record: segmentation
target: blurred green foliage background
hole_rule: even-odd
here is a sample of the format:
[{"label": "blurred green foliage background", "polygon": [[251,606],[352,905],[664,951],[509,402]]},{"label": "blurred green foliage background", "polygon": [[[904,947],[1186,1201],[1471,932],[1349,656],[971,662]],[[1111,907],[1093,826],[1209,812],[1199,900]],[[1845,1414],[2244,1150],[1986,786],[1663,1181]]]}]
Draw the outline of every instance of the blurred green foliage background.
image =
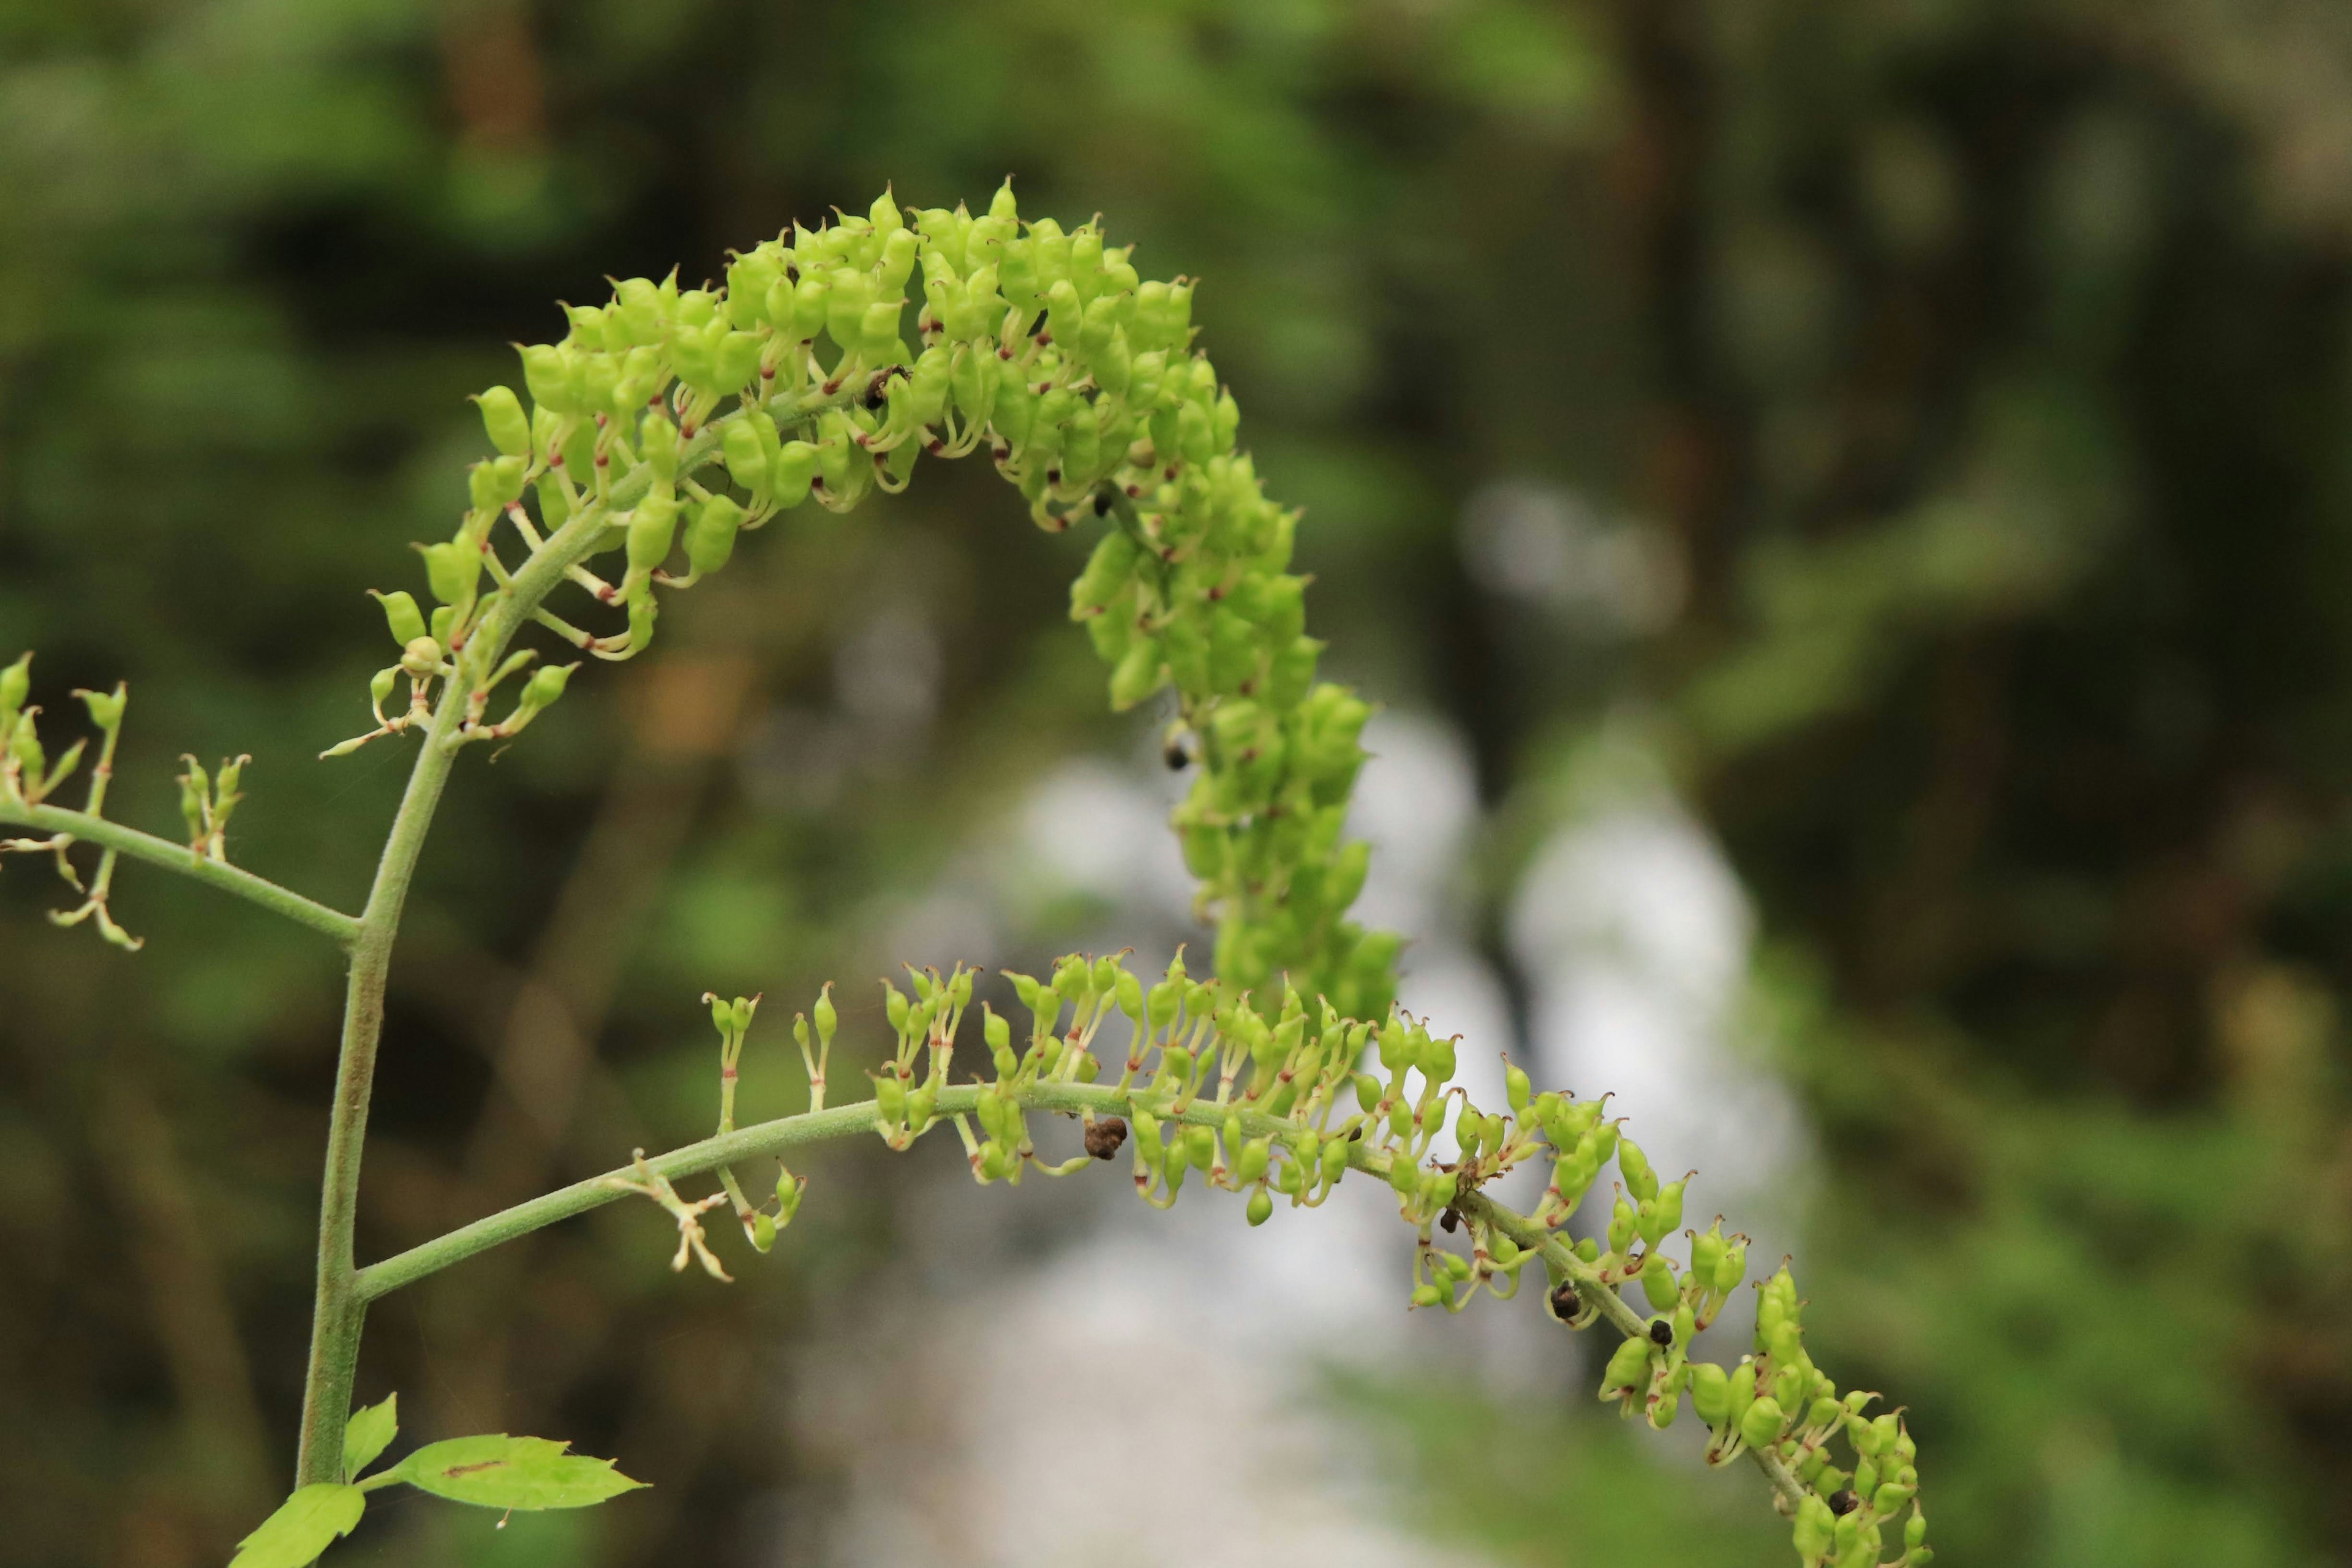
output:
[{"label": "blurred green foliage background", "polygon": [[[1800,1261],[1823,1364],[1912,1406],[1944,1562],[2200,1568],[2352,1561],[2352,1140],[2344,1084],[2352,899],[2352,13],[2331,1],[2086,0],[1180,0],[747,5],[705,0],[22,0],[0,7],[0,650],[37,647],[40,697],[131,681],[118,816],[168,825],[174,756],[251,753],[240,861],[352,907],[404,770],[394,744],[315,764],[358,721],[381,628],[362,591],[415,578],[405,544],[444,527],[480,437],[465,398],[611,274],[719,271],[725,249],[894,184],[914,205],[982,199],[1009,170],[1030,213],[1103,214],[1151,274],[1204,276],[1197,313],[1275,494],[1308,509],[1301,546],[1335,669],[1468,737],[1483,818],[1465,891],[1507,977],[1502,910],[1599,737],[1635,725],[1730,858],[1759,917],[1752,1010],[1821,1146]],[[797,512],[671,613],[655,658],[590,680],[497,764],[465,769],[403,938],[366,1189],[362,1253],[387,1251],[646,1144],[706,1131],[709,1065],[692,998],[710,986],[793,998],[880,970],[894,922],[1057,755],[1135,745],[1060,610],[1078,544],[1037,536],[985,472],[929,465],[910,495],[838,522]],[[135,867],[116,886],[136,957],[43,922],[56,888],[18,859],[0,899],[0,1563],[219,1563],[289,1470],[338,973],[319,944]],[[825,1498],[766,1406],[772,1354],[887,1253],[909,1173],[859,1152],[811,1198],[784,1267],[729,1291],[664,1273],[653,1222],[612,1210],[390,1300],[372,1321],[362,1392],[400,1387],[411,1432],[551,1431],[661,1484],[517,1543],[404,1511],[338,1552],[352,1561],[764,1562],[781,1551],[755,1497]],[[1506,1563],[1755,1563],[1786,1559],[1757,1497],[1720,1516],[1586,1407],[1500,1404],[1407,1369],[1350,1398],[1393,1431],[1401,1521]],[[1664,605],[1512,593],[1465,557],[1465,505],[1495,481],[1554,486],[1673,564]],[[839,676],[914,646],[914,682]],[[1084,911],[1041,908],[1023,940],[1055,942]],[[751,1114],[798,1109],[754,1075]]]}]

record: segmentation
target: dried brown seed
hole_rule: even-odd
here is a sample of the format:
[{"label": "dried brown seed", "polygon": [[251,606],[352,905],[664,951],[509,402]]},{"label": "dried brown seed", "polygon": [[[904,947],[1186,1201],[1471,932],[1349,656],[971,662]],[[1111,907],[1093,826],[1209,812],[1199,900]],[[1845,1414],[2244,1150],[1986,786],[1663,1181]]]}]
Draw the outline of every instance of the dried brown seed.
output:
[{"label": "dried brown seed", "polygon": [[1097,1160],[1108,1161],[1115,1157],[1124,1143],[1128,1134],[1128,1126],[1123,1119],[1114,1116],[1097,1121],[1086,1126],[1084,1142],[1087,1153]]}]

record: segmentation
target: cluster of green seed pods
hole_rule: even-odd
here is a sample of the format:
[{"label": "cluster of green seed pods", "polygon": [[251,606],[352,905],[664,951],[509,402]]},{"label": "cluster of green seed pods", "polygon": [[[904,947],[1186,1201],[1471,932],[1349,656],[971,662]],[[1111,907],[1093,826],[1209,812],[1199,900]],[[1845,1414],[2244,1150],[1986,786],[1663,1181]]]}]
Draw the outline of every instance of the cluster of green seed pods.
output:
[{"label": "cluster of green seed pods", "polygon": [[[1786,1264],[1758,1286],[1754,1351],[1730,1368],[1693,1356],[1695,1342],[1748,1279],[1747,1237],[1683,1226],[1687,1176],[1664,1182],[1601,1100],[1536,1091],[1525,1070],[1506,1063],[1504,1109],[1483,1110],[1455,1080],[1459,1046],[1393,1005],[1376,1022],[1353,1018],[1284,983],[1265,1000],[1224,977],[1194,978],[1181,953],[1149,984],[1119,956],[1066,955],[1044,977],[1006,973],[1030,1022],[1024,1031],[983,1004],[982,1034],[989,1069],[962,1089],[950,1079],[960,1026],[972,1001],[975,971],[908,971],[908,988],[884,983],[893,1047],[874,1078],[871,1128],[897,1150],[951,1121],[978,1182],[1017,1184],[1031,1168],[1057,1176],[1129,1152],[1137,1193],[1156,1207],[1172,1207],[1189,1183],[1241,1194],[1248,1224],[1265,1225],[1281,1205],[1316,1207],[1353,1171],[1386,1184],[1416,1237],[1410,1306],[1460,1311],[1481,1291],[1508,1299],[1534,1267],[1550,1314],[1574,1330],[1605,1320],[1625,1336],[1605,1363],[1599,1397],[1663,1430],[1689,1405],[1711,1430],[1706,1458],[1717,1466],[1751,1454],[1766,1468],[1807,1568],[1929,1563],[1913,1441],[1899,1414],[1868,1415],[1874,1394],[1842,1392],[1804,1350],[1801,1301]],[[1483,1191],[1528,1161],[1551,1177],[1532,1214],[1514,1215]],[[1041,1156],[1030,1122],[1040,1112],[1079,1118],[1085,1152],[1055,1163]],[[1604,1165],[1613,1159],[1619,1179],[1600,1235],[1565,1233]],[[740,1042],[741,1002],[713,1005],[722,1038],[722,1106]],[[794,1023],[821,1109],[823,1055],[810,1057],[806,1017]],[[835,1023],[828,991],[816,1004],[817,1035],[828,1047]],[[800,1188],[787,1172],[776,1222],[790,1219]],[[1451,1128],[1454,1157],[1438,1158],[1438,1137]]]},{"label": "cluster of green seed pods", "polygon": [[[887,192],[863,216],[788,231],[734,257],[721,286],[681,289],[677,278],[621,279],[606,303],[570,306],[562,341],[520,348],[524,395],[496,385],[477,399],[495,455],[470,470],[468,505],[453,537],[421,547],[434,609],[404,593],[381,595],[399,658],[372,683],[375,728],[329,754],[429,722],[436,682],[463,682],[468,702],[452,744],[509,738],[562,693],[569,667],[537,669],[505,720],[488,721],[490,692],[534,661],[527,650],[489,668],[467,655],[473,636],[558,531],[573,527],[564,575],[626,624],[599,635],[537,607],[532,617],[593,658],[634,658],[654,637],[662,591],[687,587],[729,564],[739,534],[810,500],[838,512],[905,484],[919,458],[985,450],[1048,531],[1100,521],[1105,531],[1071,590],[1071,609],[1108,666],[1113,705],[1126,709],[1172,687],[1171,763],[1199,762],[1198,779],[1173,820],[1218,931],[1217,972],[1246,988],[1288,974],[1350,1015],[1378,1016],[1391,1002],[1399,940],[1346,919],[1366,874],[1369,847],[1341,839],[1369,706],[1346,689],[1316,679],[1321,644],[1305,634],[1304,578],[1289,570],[1297,515],[1269,500],[1237,439],[1238,408],[1207,357],[1192,348],[1192,284],[1145,279],[1097,226],[1022,219],[1009,183],[978,216],[963,207],[902,210]],[[606,551],[623,555],[616,581],[584,563]],[[385,710],[404,679],[408,701]]]}]

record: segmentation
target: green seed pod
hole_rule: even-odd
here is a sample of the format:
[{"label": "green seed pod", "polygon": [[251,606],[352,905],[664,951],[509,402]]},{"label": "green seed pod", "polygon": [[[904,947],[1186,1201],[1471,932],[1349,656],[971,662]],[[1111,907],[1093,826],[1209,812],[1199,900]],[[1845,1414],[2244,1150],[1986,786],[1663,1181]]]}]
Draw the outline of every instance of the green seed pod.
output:
[{"label": "green seed pod", "polygon": [[721,438],[722,451],[730,476],[740,485],[756,496],[761,494],[768,477],[768,461],[765,448],[752,422],[757,416],[748,415],[727,425]]},{"label": "green seed pod", "polygon": [[1334,1184],[1348,1173],[1348,1139],[1335,1138],[1322,1146],[1322,1178]]},{"label": "green seed pod", "polygon": [[[526,682],[520,700],[524,708],[535,710],[550,706],[563,694],[576,664],[559,666],[546,666],[535,670]],[[746,1026],[749,1021],[748,1013],[745,1018]]]},{"label": "green seed pod", "polygon": [[1159,638],[1139,636],[1121,657],[1112,675],[1110,685],[1112,709],[1122,711],[1135,706],[1158,689],[1163,679],[1164,660]]},{"label": "green seed pod", "polygon": [[1924,1545],[1927,1532],[1927,1521],[1923,1514],[1916,1514],[1905,1524],[1904,1540],[1906,1550],[1916,1551]]},{"label": "green seed pod", "polygon": [[875,1079],[877,1114],[887,1122],[896,1123],[903,1121],[906,1108],[906,1093],[904,1085],[892,1074],[885,1073]]},{"label": "green seed pod", "polygon": [[1879,1487],[1872,1497],[1872,1506],[1874,1511],[1883,1516],[1890,1515],[1899,1510],[1916,1494],[1916,1488],[1896,1482],[1888,1482]]},{"label": "green seed pod", "polygon": [[675,542],[677,507],[675,499],[666,492],[656,491],[644,496],[631,512],[627,531],[627,562],[633,574],[650,573],[668,556]]},{"label": "green seed pod", "polygon": [[1777,1369],[1772,1378],[1770,1396],[1784,1411],[1802,1401],[1806,1386],[1806,1378],[1801,1368],[1792,1365],[1783,1365]]},{"label": "green seed pod", "polygon": [[485,463],[477,463],[466,472],[466,499],[473,501],[473,510],[494,513],[522,492],[522,458],[492,458]]},{"label": "green seed pod", "polygon": [[29,673],[32,653],[26,652],[12,664],[0,670],[0,741],[5,741],[13,731],[17,718],[29,694],[30,685]]},{"label": "green seed pod", "polygon": [[674,483],[680,454],[680,438],[677,428],[659,409],[647,409],[639,422],[639,447],[648,466],[652,468],[657,487],[666,488]]},{"label": "green seed pod", "polygon": [[1271,1139],[1261,1137],[1241,1144],[1235,1168],[1235,1180],[1244,1185],[1257,1182],[1265,1173],[1270,1163]]},{"label": "green seed pod", "polygon": [[830,1000],[830,983],[826,983],[811,1011],[811,1016],[815,1026],[820,1044],[828,1047],[833,1039],[838,1024],[837,1009]]},{"label": "green seed pod", "polygon": [[1723,1368],[1712,1362],[1691,1363],[1691,1392],[1693,1406],[1703,1421],[1711,1426],[1721,1427],[1728,1415],[1730,1407],[1729,1377]]},{"label": "green seed pod", "polygon": [[488,436],[499,452],[512,456],[529,456],[532,447],[530,424],[515,394],[505,385],[494,385],[476,397]]},{"label": "green seed pod", "polygon": [[[4,752],[20,764],[26,793],[30,794],[43,777],[46,770],[46,753],[36,729],[35,711],[20,709]],[[200,837],[202,830],[201,807],[192,820],[191,839]],[[188,798],[186,783],[183,782],[183,806],[185,813]],[[191,762],[191,768],[201,776],[201,771]]]},{"label": "green seed pod", "polygon": [[775,1220],[763,1212],[753,1214],[751,1221],[751,1238],[756,1250],[763,1255],[771,1250],[776,1238],[777,1229]]},{"label": "green seed pod", "polygon": [[1612,1353],[1605,1368],[1600,1396],[1606,1399],[1641,1386],[1648,1378],[1653,1347],[1646,1339],[1636,1337],[1623,1341]]},{"label": "green seed pod", "polygon": [[1720,1217],[1710,1230],[1694,1238],[1692,1250],[1691,1273],[1708,1289],[1714,1289],[1715,1277],[1721,1264],[1725,1245],[1720,1230]]},{"label": "green seed pod", "polygon": [[1401,1197],[1417,1194],[1420,1189],[1420,1171],[1412,1163],[1400,1155],[1392,1157],[1388,1173],[1389,1184]]},{"label": "green seed pod", "polygon": [[1817,1428],[1828,1426],[1841,1418],[1843,1407],[1832,1397],[1815,1397],[1809,1407],[1804,1425]]},{"label": "green seed pod", "polygon": [[480,551],[461,540],[425,546],[421,552],[425,563],[429,589],[439,603],[453,607],[471,605],[481,567]]},{"label": "green seed pod", "polygon": [[721,571],[730,559],[743,517],[742,508],[729,496],[715,493],[699,507],[687,531],[686,545],[690,569],[698,575]]},{"label": "green seed pod", "polygon": [[1139,1108],[1132,1113],[1139,1156],[1149,1164],[1156,1164],[1162,1158],[1164,1148],[1158,1119]]},{"label": "green seed pod", "polygon": [[1780,1405],[1770,1395],[1755,1399],[1739,1419],[1739,1434],[1750,1447],[1759,1449],[1769,1448],[1779,1437],[1784,1419]]},{"label": "green seed pod", "polygon": [[1213,1131],[1206,1126],[1192,1125],[1185,1129],[1185,1155],[1193,1166],[1205,1172],[1213,1168],[1216,1155],[1217,1144]]},{"label": "green seed pod", "polygon": [[1727,1295],[1738,1286],[1745,1275],[1746,1247],[1743,1242],[1735,1241],[1726,1247],[1721,1261],[1714,1274],[1714,1288],[1717,1294]]},{"label": "green seed pod", "polygon": [[1678,1300],[1679,1295],[1675,1272],[1669,1261],[1663,1254],[1652,1252],[1648,1256],[1640,1273],[1640,1280],[1645,1295],[1655,1310],[1665,1311]]},{"label": "green seed pod", "polygon": [[1635,1234],[1637,1215],[1635,1210],[1621,1193],[1615,1199],[1606,1234],[1611,1251],[1622,1255],[1629,1252]]},{"label": "green seed pod", "polygon": [[1382,1092],[1382,1088],[1379,1080],[1370,1073],[1358,1072],[1353,1077],[1356,1096],[1360,1110],[1368,1116],[1376,1110]]},{"label": "green seed pod", "polygon": [[1729,1383],[1730,1394],[1728,1409],[1731,1420],[1737,1421],[1743,1415],[1755,1398],[1758,1368],[1753,1360],[1744,1360],[1730,1373]]},{"label": "green seed pod", "polygon": [[1252,1193],[1245,1208],[1245,1216],[1248,1224],[1254,1227],[1263,1225],[1270,1217],[1273,1208],[1271,1196],[1265,1187],[1260,1186]]},{"label": "green seed pod", "polygon": [[1661,1236],[1670,1234],[1681,1227],[1686,1178],[1664,1184],[1656,1197],[1656,1216]]},{"label": "green seed pod", "polygon": [[1528,1075],[1516,1065],[1507,1063],[1506,1082],[1507,1102],[1514,1116],[1524,1116],[1531,1103],[1532,1090]]},{"label": "green seed pod", "polygon": [[1444,1300],[1444,1294],[1437,1285],[1425,1283],[1415,1288],[1411,1298],[1412,1304],[1417,1308],[1432,1308],[1440,1305]]},{"label": "green seed pod", "polygon": [[527,388],[538,405],[558,416],[580,413],[574,366],[570,357],[555,345],[540,344],[520,348]]},{"label": "green seed pod", "polygon": [[407,591],[396,591],[388,595],[369,590],[383,606],[394,641],[403,647],[427,635],[425,620],[413,596]]},{"label": "green seed pod", "polygon": [[1654,1198],[1658,1191],[1658,1183],[1648,1160],[1640,1147],[1630,1140],[1621,1140],[1618,1145],[1618,1162],[1627,1190],[1637,1202]]},{"label": "green seed pod", "polygon": [[1470,1258],[1455,1253],[1443,1253],[1439,1255],[1445,1272],[1456,1282],[1468,1279],[1472,1271],[1472,1264]]},{"label": "green seed pod", "polygon": [[1835,1517],[1820,1495],[1809,1493],[1801,1501],[1794,1522],[1793,1542],[1802,1560],[1809,1564],[1826,1555],[1833,1542]]}]

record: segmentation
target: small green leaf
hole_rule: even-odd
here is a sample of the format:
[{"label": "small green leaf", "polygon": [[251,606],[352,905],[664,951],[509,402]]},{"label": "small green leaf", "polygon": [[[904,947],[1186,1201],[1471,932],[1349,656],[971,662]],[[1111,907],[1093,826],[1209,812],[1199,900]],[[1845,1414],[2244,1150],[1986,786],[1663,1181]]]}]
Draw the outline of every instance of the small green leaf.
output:
[{"label": "small green leaf", "polygon": [[396,1392],[376,1405],[355,1410],[347,1425],[344,1441],[343,1475],[346,1481],[356,1480],[361,1472],[382,1454],[397,1432]]},{"label": "small green leaf", "polygon": [[568,1444],[543,1438],[488,1435],[440,1441],[412,1453],[389,1474],[423,1490],[450,1500],[489,1508],[531,1510],[589,1506],[645,1484],[616,1472],[611,1461],[566,1453]]},{"label": "small green leaf", "polygon": [[353,1486],[317,1482],[299,1489],[243,1541],[229,1568],[307,1568],[334,1539],[348,1534],[362,1518],[365,1504],[364,1493]]}]

